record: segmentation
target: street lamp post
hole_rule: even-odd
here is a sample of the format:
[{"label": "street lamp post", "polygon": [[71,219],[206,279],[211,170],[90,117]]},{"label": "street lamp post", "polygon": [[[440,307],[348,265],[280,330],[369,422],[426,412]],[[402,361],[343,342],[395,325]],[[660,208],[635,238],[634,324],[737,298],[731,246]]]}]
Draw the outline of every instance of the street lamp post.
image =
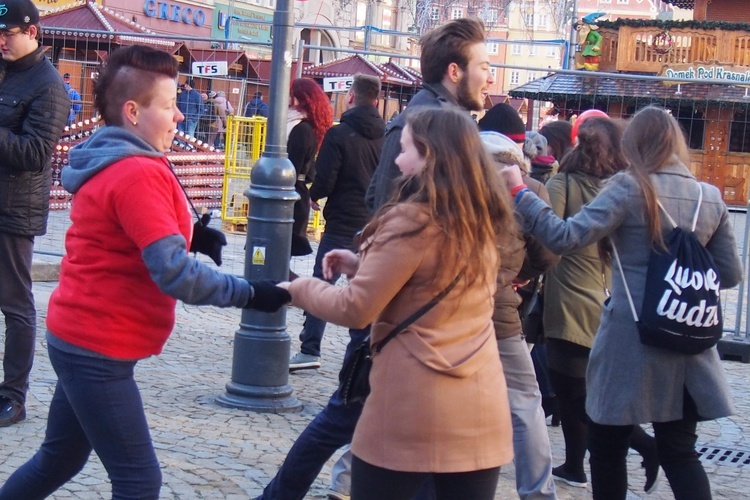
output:
[{"label": "street lamp post", "polygon": [[[265,151],[252,168],[250,188],[243,193],[249,198],[248,225],[244,275],[247,280],[269,279],[279,281],[288,280],[294,203],[299,197],[294,188],[296,177],[294,166],[288,158],[286,148],[286,113],[289,101],[289,90],[292,56],[292,43],[293,19],[290,0],[278,0],[273,19],[273,37],[269,116]],[[218,403],[225,406],[263,412],[282,412],[299,410],[301,406],[288,382],[289,374],[290,336],[286,330],[286,309],[274,313],[265,313],[248,309],[242,309],[240,328],[235,333],[231,381],[226,386],[226,393],[216,399]]]},{"label": "street lamp post", "polygon": [[577,32],[576,28],[578,19],[578,11],[577,0],[572,0],[572,4],[570,9],[571,15],[571,21],[570,36],[568,52],[568,56],[567,69],[571,70],[576,68],[576,60]]}]

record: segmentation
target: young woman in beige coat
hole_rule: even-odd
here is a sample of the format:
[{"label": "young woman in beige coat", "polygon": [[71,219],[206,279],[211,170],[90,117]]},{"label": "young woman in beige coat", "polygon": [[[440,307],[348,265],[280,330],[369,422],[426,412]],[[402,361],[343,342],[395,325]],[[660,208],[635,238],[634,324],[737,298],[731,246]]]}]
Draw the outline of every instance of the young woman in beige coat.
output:
[{"label": "young woman in beige coat", "polygon": [[380,341],[398,324],[436,296],[460,274],[457,284],[441,301],[392,340],[374,357],[370,379],[371,391],[353,437],[352,499],[411,499],[431,475],[434,479],[438,499],[456,498],[493,499],[501,466],[512,459],[511,431],[506,388],[492,323],[493,303],[500,252],[497,242],[506,238],[514,223],[506,195],[491,160],[486,156],[475,124],[467,114],[455,109],[426,108],[412,114],[401,136],[401,153],[395,161],[402,173],[402,185],[394,200],[382,207],[364,231],[359,255],[343,250],[329,251],[324,260],[324,274],[338,272],[348,275],[349,287],[336,287],[318,279],[300,278],[289,285],[294,304],[330,322],[357,329],[372,323],[372,342]]}]

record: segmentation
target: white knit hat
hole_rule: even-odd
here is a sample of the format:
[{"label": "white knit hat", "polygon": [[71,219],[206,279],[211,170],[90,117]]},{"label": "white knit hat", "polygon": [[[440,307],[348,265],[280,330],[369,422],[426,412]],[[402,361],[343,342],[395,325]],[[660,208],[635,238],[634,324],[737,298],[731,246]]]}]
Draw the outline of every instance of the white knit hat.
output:
[{"label": "white knit hat", "polygon": [[517,143],[501,133],[489,131],[483,131],[479,133],[485,149],[493,158],[500,159],[504,163],[514,163],[524,168],[526,164],[523,152]]}]

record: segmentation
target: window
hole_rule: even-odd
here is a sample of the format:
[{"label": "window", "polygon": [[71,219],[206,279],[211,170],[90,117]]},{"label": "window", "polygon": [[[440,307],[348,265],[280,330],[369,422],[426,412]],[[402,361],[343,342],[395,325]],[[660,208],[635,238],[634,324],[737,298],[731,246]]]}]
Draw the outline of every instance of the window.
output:
[{"label": "window", "polygon": [[520,80],[520,76],[519,71],[511,71],[510,82],[513,85],[518,85]]},{"label": "window", "polygon": [[[358,3],[356,7],[356,26],[364,26],[366,23],[367,15],[366,11],[367,7],[365,3]],[[355,40],[363,42],[365,38],[364,30],[359,30],[354,33]]]},{"label": "window", "polygon": [[460,8],[453,8],[451,12],[451,18],[452,20],[459,19],[463,17],[463,10]]},{"label": "window", "polygon": [[629,4],[629,0],[617,0],[617,4],[625,5]]},{"label": "window", "polygon": [[513,44],[511,47],[511,54],[514,55],[521,55],[521,45],[517,44]]},{"label": "window", "polygon": [[493,9],[491,9],[485,12],[482,20],[487,24],[493,24],[497,23],[498,19],[498,14],[497,10]]},{"label": "window", "polygon": [[488,54],[492,54],[493,55],[498,54],[499,50],[499,43],[495,42],[488,42],[487,44],[487,48]]},{"label": "window", "polygon": [[534,14],[532,13],[528,13],[524,15],[524,22],[526,27],[533,27],[534,25]]},{"label": "window", "polygon": [[492,76],[493,80],[497,80],[497,68],[495,67],[490,67],[490,72]]},{"label": "window", "polygon": [[536,72],[530,71],[527,75],[527,82],[530,82],[536,79],[537,77],[537,76]]},{"label": "window", "polygon": [[735,112],[733,120],[730,123],[729,146],[729,151],[739,153],[750,153],[750,114],[747,109]]},{"label": "window", "polygon": [[549,17],[547,14],[539,14],[537,18],[537,27],[545,29],[548,27]]},{"label": "window", "polygon": [[430,20],[433,21],[439,21],[440,19],[440,7],[432,7],[430,11]]},{"label": "window", "polygon": [[558,48],[554,46],[548,46],[546,52],[547,57],[553,58],[557,58],[558,56]]},{"label": "window", "polygon": [[[704,150],[705,118],[702,110],[690,105],[681,105],[677,107],[670,107],[671,113],[677,120],[684,133],[690,149]],[[732,122],[730,129],[730,144],[732,133],[736,122]]]},{"label": "window", "polygon": [[536,56],[537,54],[537,46],[533,45],[531,45],[529,49],[529,55],[532,56]]},{"label": "window", "polygon": [[606,4],[610,4],[613,2],[610,0],[599,0],[599,3]]}]

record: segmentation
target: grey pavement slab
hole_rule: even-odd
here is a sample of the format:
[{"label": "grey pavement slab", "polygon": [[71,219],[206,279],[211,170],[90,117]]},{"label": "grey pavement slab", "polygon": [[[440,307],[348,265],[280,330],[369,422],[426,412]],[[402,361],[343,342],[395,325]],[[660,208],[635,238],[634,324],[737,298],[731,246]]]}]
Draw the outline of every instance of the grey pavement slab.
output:
[{"label": "grey pavement slab", "polygon": [[[221,407],[215,401],[230,380],[233,338],[240,319],[240,310],[189,306],[178,303],[175,329],[161,355],[139,362],[136,372],[164,480],[161,497],[165,499],[244,499],[258,495],[275,473],[295,439],[323,406],[337,385],[337,374],[348,337],[345,329],[329,325],[323,343],[322,369],[298,372],[288,377],[302,406],[300,412],[277,414],[252,412]],[[48,408],[57,379],[48,360],[43,332],[47,303],[56,282],[34,283],[39,320],[36,358],[27,405],[28,419],[15,426],[0,429],[4,453],[0,454],[0,484],[35,452],[43,438]],[[722,450],[750,450],[748,428],[750,424],[750,365],[737,362],[724,362],[738,411],[734,417],[699,424],[699,443]],[[106,473],[96,456],[92,455],[90,462],[80,474],[53,495],[53,499],[102,499],[110,497],[110,488]],[[704,462],[716,499],[741,499],[750,488],[750,465]],[[225,266],[227,271],[242,274],[242,235],[231,236]],[[630,454],[628,462],[632,499],[641,498],[644,477],[638,455]],[[503,467],[496,499],[516,498],[513,465]],[[321,499],[326,497],[333,459],[322,471],[307,498]],[[548,426],[555,466],[564,461],[564,446],[561,428]],[[292,351],[298,347],[297,337],[304,319],[298,309],[288,309],[287,328],[292,340]],[[591,499],[590,489],[575,488],[557,483],[559,499]],[[293,259],[292,268],[301,275],[311,275],[312,257]],[[674,498],[664,480],[650,498],[659,500]],[[38,260],[55,263],[55,257],[44,255]],[[53,231],[45,243],[61,237]]]}]

